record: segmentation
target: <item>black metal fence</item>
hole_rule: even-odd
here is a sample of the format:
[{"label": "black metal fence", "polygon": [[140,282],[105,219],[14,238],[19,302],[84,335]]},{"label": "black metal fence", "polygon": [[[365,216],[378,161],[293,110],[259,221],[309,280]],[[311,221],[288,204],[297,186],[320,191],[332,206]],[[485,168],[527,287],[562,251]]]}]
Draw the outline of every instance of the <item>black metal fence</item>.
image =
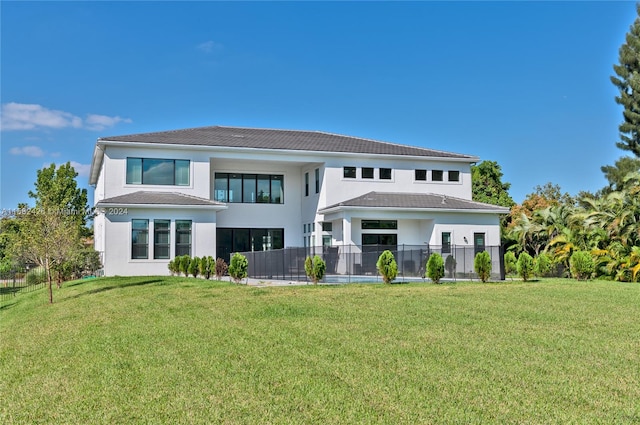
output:
[{"label": "black metal fence", "polygon": [[[336,246],[288,248],[268,251],[241,252],[248,260],[248,274],[250,278],[302,281],[308,280],[304,268],[304,262],[307,256],[319,255],[326,262],[326,274],[323,282],[346,282],[381,281],[376,265],[379,256],[385,250],[391,250],[398,265],[398,275],[396,281],[422,281],[425,277],[426,263],[430,255],[437,252],[445,261],[445,279],[474,279],[479,278],[474,270],[474,259],[477,252],[474,247],[464,246],[451,246],[375,245],[343,245]],[[492,270],[491,279],[504,280],[504,266],[501,246],[488,246],[483,249],[489,253],[492,261]]]},{"label": "black metal fence", "polygon": [[4,273],[0,273],[0,305],[10,300],[19,293],[31,292],[35,290],[44,288],[46,286],[46,282],[30,283],[26,277],[26,273],[14,271]]}]

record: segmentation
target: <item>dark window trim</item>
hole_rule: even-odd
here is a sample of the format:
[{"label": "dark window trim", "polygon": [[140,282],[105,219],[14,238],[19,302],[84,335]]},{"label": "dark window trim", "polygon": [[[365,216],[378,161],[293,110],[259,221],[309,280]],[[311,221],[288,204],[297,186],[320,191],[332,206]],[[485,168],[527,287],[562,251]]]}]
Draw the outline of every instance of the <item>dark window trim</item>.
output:
[{"label": "dark window trim", "polygon": [[390,168],[379,168],[379,179],[382,180],[392,180],[392,169]]},{"label": "dark window trim", "polygon": [[356,172],[356,167],[354,166],[344,166],[343,169],[343,178],[354,179],[357,177]]},{"label": "dark window trim", "polygon": [[[140,259],[149,259],[149,219],[132,219],[131,224],[131,259],[135,260]],[[134,242],[133,237],[134,232],[139,232],[136,234],[146,234],[146,243],[139,243]],[[136,247],[145,247],[146,254],[143,256],[135,256]],[[140,223],[144,223],[144,227],[136,227],[136,222]]]},{"label": "dark window trim", "polygon": [[361,170],[361,175],[362,179],[374,179],[374,168],[372,167],[362,167]]},{"label": "dark window trim", "polygon": [[[222,172],[214,174],[214,200],[222,202],[233,203],[248,203],[279,204],[277,205],[284,204],[284,175],[276,174],[265,174],[243,173],[235,173]],[[269,180],[269,202],[262,202],[259,200],[258,193],[256,193],[256,200],[252,202],[244,200],[245,176],[256,176],[256,192],[257,190],[257,182],[267,176]],[[229,199],[230,175],[239,176],[241,184],[240,193],[241,202],[231,202]],[[275,202],[276,199],[273,192],[273,181],[280,181],[282,190],[282,198],[279,202]],[[226,187],[223,189],[216,189],[215,184],[217,179],[226,180]],[[225,190],[225,200],[218,200],[216,190]]]},{"label": "dark window trim", "polygon": [[318,194],[320,190],[320,172],[319,168],[316,168],[315,171],[315,193]]},{"label": "dark window trim", "polygon": [[[171,220],[167,219],[153,219],[154,229],[154,237],[153,241],[154,245],[154,259],[170,259],[170,240]],[[158,234],[167,234],[167,243],[158,243]],[[167,248],[167,256],[159,256],[158,253],[161,250],[157,249],[163,247]],[[165,228],[159,229],[157,225],[161,223],[169,225]]]},{"label": "dark window trim", "polygon": [[[175,220],[175,256],[184,255],[191,255],[192,244],[193,238],[193,220]],[[190,235],[189,239],[189,243],[179,243],[180,238],[177,236],[184,233],[188,233]],[[188,230],[179,229],[179,223],[189,223]],[[183,248],[187,247],[186,252]]]},{"label": "dark window trim", "polygon": [[[427,181],[427,170],[425,169],[415,169],[414,176],[414,180],[417,181]],[[418,178],[419,176],[420,173],[420,178]]]},{"label": "dark window trim", "polygon": [[361,220],[361,229],[369,230],[370,229],[382,229],[397,230],[397,220]]},{"label": "dark window trim", "polygon": [[[186,187],[191,185],[191,160],[187,159],[158,158],[129,157],[127,157],[125,161],[125,183],[128,185],[142,185],[173,186],[177,186]],[[146,160],[165,161],[173,163],[172,183],[145,183],[144,162]],[[129,166],[129,160],[140,160],[140,167],[141,165],[140,174],[140,183],[133,183],[129,182],[127,174],[128,164]],[[176,162],[186,162],[188,165],[189,174],[188,175],[188,182],[185,184],[177,184],[176,181]]]}]

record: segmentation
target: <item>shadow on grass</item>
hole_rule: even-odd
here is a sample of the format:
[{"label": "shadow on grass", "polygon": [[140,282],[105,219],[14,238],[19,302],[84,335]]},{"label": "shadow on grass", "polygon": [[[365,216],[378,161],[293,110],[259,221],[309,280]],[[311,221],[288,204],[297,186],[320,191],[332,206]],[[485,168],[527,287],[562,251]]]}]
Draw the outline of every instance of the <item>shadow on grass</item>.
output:
[{"label": "shadow on grass", "polygon": [[[86,291],[68,298],[71,299],[75,299],[83,296],[96,294],[116,289],[141,286],[157,283],[164,282],[164,279],[147,279],[149,280],[134,281],[134,282],[119,284],[105,286]],[[70,285],[70,287],[77,285],[78,283],[74,283],[73,285]],[[84,282],[79,282],[80,283]]]}]

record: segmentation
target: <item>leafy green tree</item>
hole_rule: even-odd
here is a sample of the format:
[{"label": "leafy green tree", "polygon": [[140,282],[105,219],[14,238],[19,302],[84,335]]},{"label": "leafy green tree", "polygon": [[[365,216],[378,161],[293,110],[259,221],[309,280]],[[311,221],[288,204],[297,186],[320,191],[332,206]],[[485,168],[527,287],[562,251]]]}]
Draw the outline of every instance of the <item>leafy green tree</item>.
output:
[{"label": "leafy green tree", "polygon": [[534,262],[532,257],[526,252],[523,252],[519,255],[517,264],[518,274],[525,282],[533,275],[534,269]]},{"label": "leafy green tree", "polygon": [[231,278],[237,283],[248,276],[248,261],[246,257],[239,253],[235,253],[232,257],[228,268],[228,272]]},{"label": "leafy green tree", "polygon": [[436,252],[431,254],[428,259],[426,265],[427,272],[425,276],[432,280],[434,284],[439,284],[441,280],[445,274],[445,270],[443,258],[440,254]]},{"label": "leafy green tree", "polygon": [[389,284],[396,278],[398,269],[393,253],[389,250],[384,250],[381,254],[378,259],[376,265],[378,271],[382,277],[385,284]]},{"label": "leafy green tree", "polygon": [[516,273],[517,271],[517,260],[515,254],[511,251],[509,251],[505,253],[504,257],[505,273],[508,275],[512,275]]},{"label": "leafy green tree", "polygon": [[584,279],[589,279],[592,275],[595,270],[595,263],[593,258],[589,252],[585,251],[577,251],[572,254],[570,260],[571,272],[574,277],[579,280]]},{"label": "leafy green tree", "polygon": [[494,161],[482,161],[480,164],[471,166],[472,174],[472,199],[476,201],[500,206],[509,207],[513,206],[515,203],[508,193],[511,184],[506,182],[502,182],[503,173],[499,164]]},{"label": "leafy green tree", "polygon": [[304,265],[306,274],[315,286],[323,278],[326,270],[326,263],[320,256],[316,255],[313,258],[309,256],[306,257]]},{"label": "leafy green tree", "polygon": [[474,259],[474,270],[478,275],[482,282],[487,282],[490,277],[492,269],[492,264],[490,255],[486,250],[481,252],[477,253]]},{"label": "leafy green tree", "polygon": [[613,166],[609,165],[600,167],[609,183],[608,187],[604,188],[601,192],[605,194],[615,191],[621,190],[625,184],[624,179],[629,173],[640,172],[640,158],[635,158],[628,156],[623,156],[616,161]]},{"label": "leafy green tree", "polygon": [[88,229],[85,227],[87,222],[92,216],[87,199],[87,190],[78,188],[76,179],[78,174],[69,162],[58,167],[53,162],[50,166],[37,171],[37,176],[35,184],[35,191],[29,191],[29,196],[35,200],[37,209],[40,209],[47,213],[63,215],[81,227],[81,232],[82,236],[87,236]]},{"label": "leafy green tree", "polygon": [[538,255],[534,260],[534,271],[537,276],[542,277],[546,275],[551,271],[552,265],[551,259],[549,255],[543,252]]},{"label": "leafy green tree", "polygon": [[[616,76],[611,76],[611,81],[619,89],[619,96],[615,96],[616,103],[623,106],[623,123],[619,125],[620,141],[615,144],[620,149],[632,152],[636,157],[640,157],[640,17],[637,17],[626,35],[626,40],[619,50],[619,63],[613,66]],[[638,15],[640,15],[640,4],[637,8]]]}]

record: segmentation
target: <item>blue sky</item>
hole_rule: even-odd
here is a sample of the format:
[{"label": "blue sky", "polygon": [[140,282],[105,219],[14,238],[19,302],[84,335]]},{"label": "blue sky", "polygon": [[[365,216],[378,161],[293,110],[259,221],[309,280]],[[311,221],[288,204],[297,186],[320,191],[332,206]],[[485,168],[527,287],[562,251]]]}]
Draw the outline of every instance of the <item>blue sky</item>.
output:
[{"label": "blue sky", "polygon": [[594,191],[607,184],[599,167],[613,162],[625,153],[615,147],[623,111],[614,101],[616,90],[609,80],[621,44],[636,15],[634,2],[162,2],[0,2],[1,23],[0,99],[2,104],[0,208],[10,208],[27,201],[39,168],[52,163],[72,162],[79,173],[79,185],[88,187],[87,173],[97,137],[213,125],[318,130],[476,155],[500,163],[513,200],[519,202],[538,185],[553,182],[572,195],[582,190]]}]

